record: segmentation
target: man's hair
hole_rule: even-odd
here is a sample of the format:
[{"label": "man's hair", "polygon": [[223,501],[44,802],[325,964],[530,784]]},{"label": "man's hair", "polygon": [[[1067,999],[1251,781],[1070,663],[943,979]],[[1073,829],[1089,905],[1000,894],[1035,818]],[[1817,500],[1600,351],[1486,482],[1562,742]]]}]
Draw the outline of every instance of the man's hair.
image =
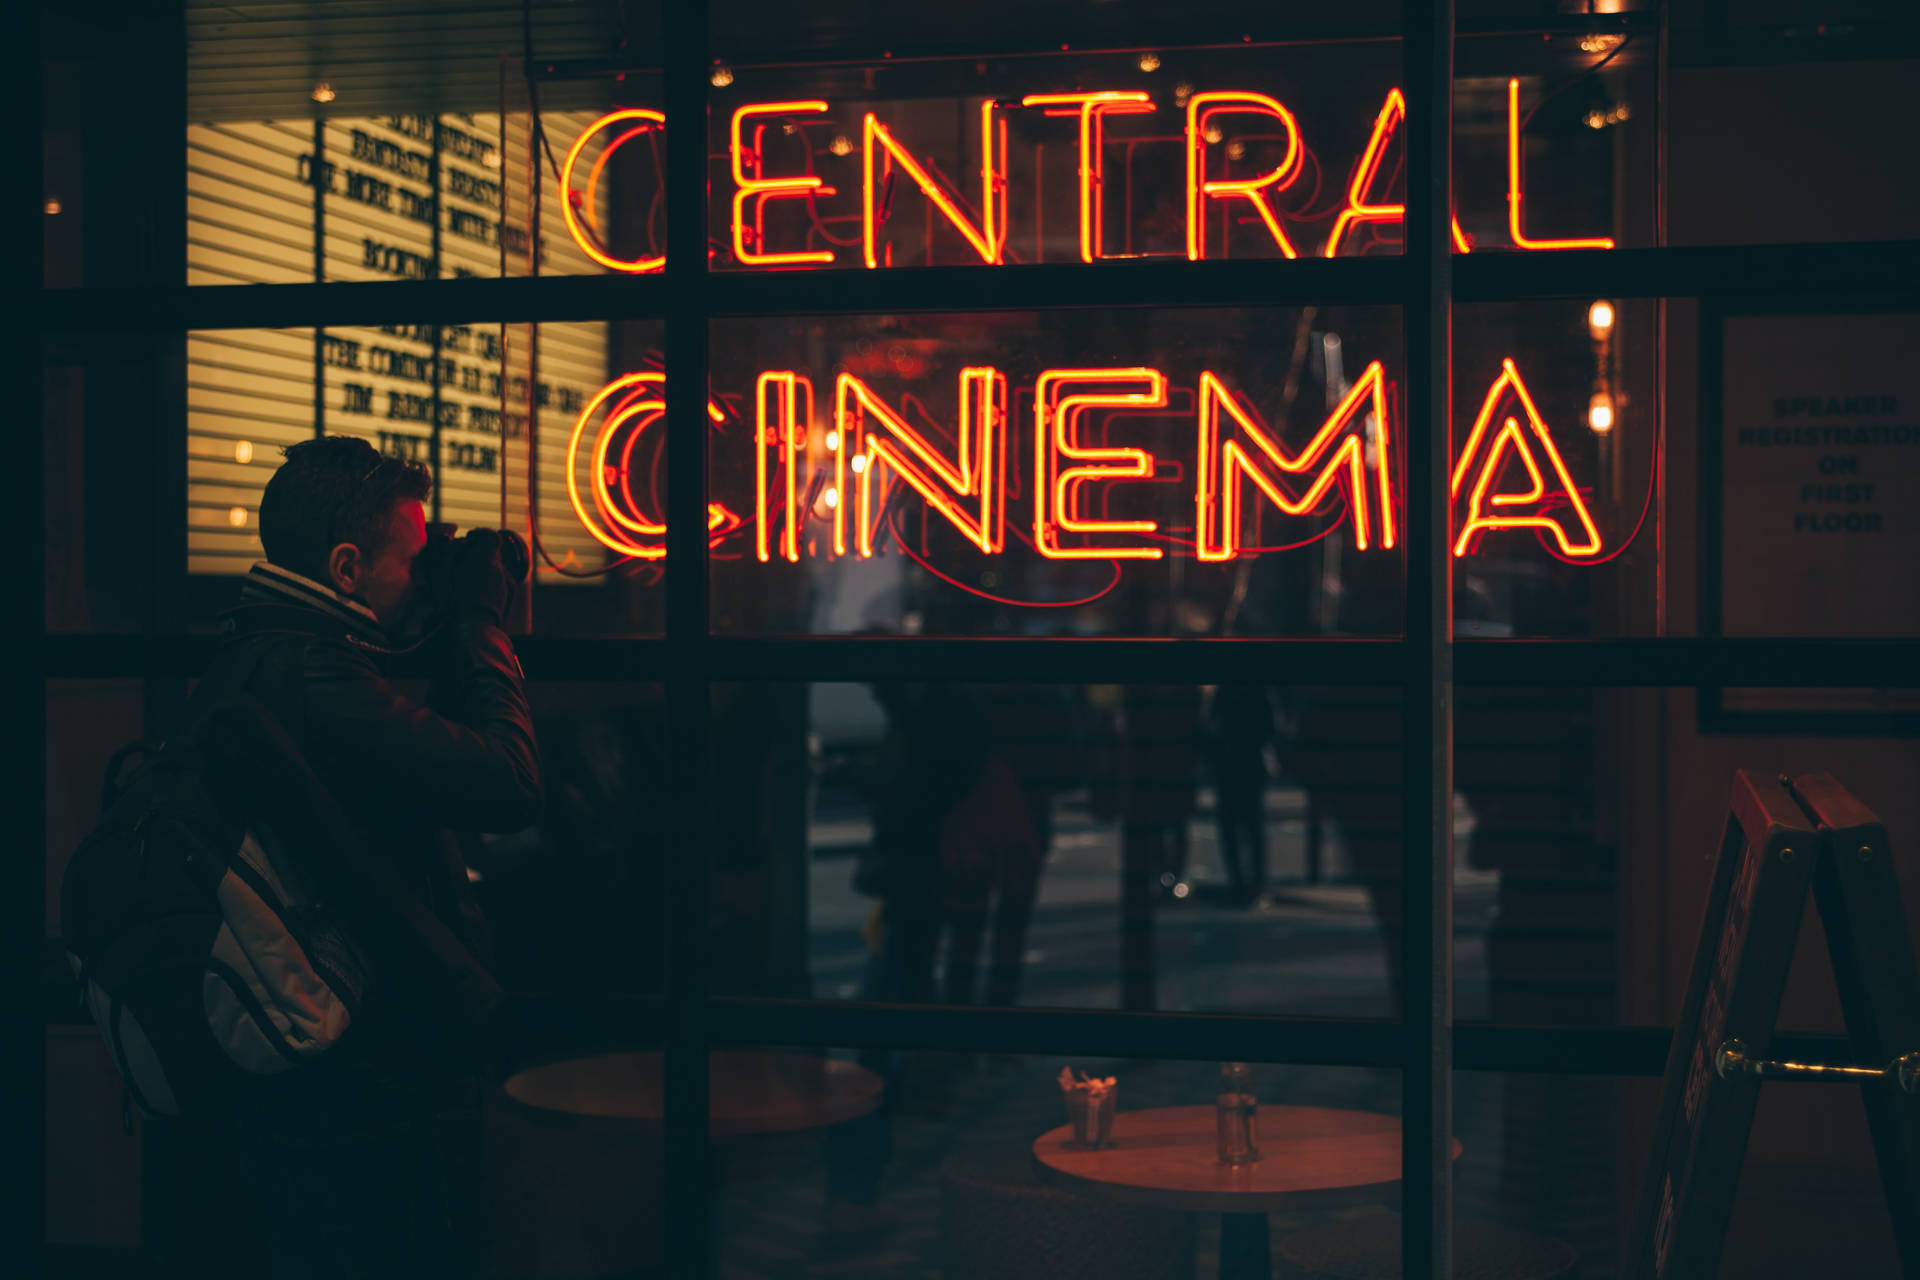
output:
[{"label": "man's hair", "polygon": [[261,541],[269,562],[324,584],[328,579],[328,562],[333,546],[350,542],[370,557],[378,554],[390,536],[392,511],[404,499],[424,501],[432,494],[432,474],[428,467],[416,461],[384,456],[363,438],[327,436],[286,447],[285,461],[266,485],[259,511]]}]

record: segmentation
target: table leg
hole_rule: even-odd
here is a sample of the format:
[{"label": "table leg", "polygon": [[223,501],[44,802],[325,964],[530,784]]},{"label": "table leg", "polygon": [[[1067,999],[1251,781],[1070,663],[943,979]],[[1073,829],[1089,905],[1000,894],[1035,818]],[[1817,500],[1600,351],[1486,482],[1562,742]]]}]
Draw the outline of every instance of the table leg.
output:
[{"label": "table leg", "polygon": [[1266,1214],[1224,1214],[1222,1218],[1220,1250],[1220,1280],[1271,1280],[1272,1273],[1268,1221]]}]

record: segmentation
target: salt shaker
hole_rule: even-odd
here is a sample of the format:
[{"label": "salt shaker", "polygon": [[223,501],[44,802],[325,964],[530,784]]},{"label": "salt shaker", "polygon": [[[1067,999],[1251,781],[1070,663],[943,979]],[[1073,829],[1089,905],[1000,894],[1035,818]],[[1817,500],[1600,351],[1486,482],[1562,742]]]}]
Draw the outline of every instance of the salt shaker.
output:
[{"label": "salt shaker", "polygon": [[1256,1129],[1257,1100],[1251,1089],[1251,1073],[1247,1063],[1223,1063],[1221,1067],[1222,1090],[1216,1097],[1217,1150],[1220,1163],[1239,1166],[1259,1160]]}]

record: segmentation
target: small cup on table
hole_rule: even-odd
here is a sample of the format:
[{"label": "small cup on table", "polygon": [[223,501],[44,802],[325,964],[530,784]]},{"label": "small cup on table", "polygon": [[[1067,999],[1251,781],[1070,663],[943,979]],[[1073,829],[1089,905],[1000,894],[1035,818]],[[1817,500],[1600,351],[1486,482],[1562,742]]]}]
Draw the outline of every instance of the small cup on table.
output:
[{"label": "small cup on table", "polygon": [[1060,1077],[1069,1125],[1068,1146],[1083,1150],[1097,1150],[1111,1145],[1117,1094],[1116,1078],[1092,1079],[1083,1076],[1076,1081],[1070,1068],[1063,1070]]}]

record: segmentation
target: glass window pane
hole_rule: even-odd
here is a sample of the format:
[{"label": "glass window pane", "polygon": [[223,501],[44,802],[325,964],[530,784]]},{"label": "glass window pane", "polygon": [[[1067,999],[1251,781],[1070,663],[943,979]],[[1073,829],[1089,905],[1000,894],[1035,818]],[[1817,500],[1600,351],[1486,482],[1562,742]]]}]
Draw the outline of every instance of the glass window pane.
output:
[{"label": "glass window pane", "polygon": [[[1230,1088],[1219,1063],[863,1050],[744,1048],[714,1054],[711,1116],[719,1175],[712,1205],[721,1274],[776,1274],[827,1268],[965,1277],[1016,1276],[1064,1256],[1095,1274],[1162,1278],[1261,1273],[1292,1233],[1360,1216],[1398,1245],[1398,1220],[1388,1207],[1398,1190],[1400,1082],[1397,1071],[1249,1064]],[[1249,1115],[1259,1159],[1234,1168],[1217,1162],[1222,1109],[1230,1122]],[[1105,1150],[1073,1150],[1068,1096],[1078,1099],[1098,1133],[1098,1107],[1113,1099]],[[739,1123],[742,1103],[785,1122],[783,1132],[756,1132]],[[1062,1090],[1061,1071],[1114,1085],[1110,1094]],[[1218,1182],[1219,1195],[1195,1195],[1192,1182]],[[1222,1095],[1254,1101],[1236,1112],[1219,1104]]]},{"label": "glass window pane", "polygon": [[[1901,43],[1888,40],[1887,11],[1848,15],[1837,5],[1811,27],[1797,14],[1775,6],[1730,7],[1675,33],[1675,57],[1669,80],[1668,223],[1671,244],[1684,245],[1911,239],[1920,234],[1920,208],[1912,167],[1882,162],[1890,141],[1879,122],[1894,118],[1919,66]],[[1791,182],[1782,183],[1781,159],[1790,158]]]},{"label": "glass window pane", "polygon": [[[116,753],[144,737],[179,738],[188,681],[60,680],[47,686],[46,941],[35,981],[46,1020],[46,1239],[54,1256],[84,1272],[111,1260],[162,1274],[201,1274],[240,1245],[260,1257],[264,1221],[235,1152],[202,1126],[149,1116],[130,1097],[110,1052],[81,1004],[61,934],[61,882],[73,852],[99,821],[102,790],[111,770],[124,780],[142,759],[115,760]],[[661,965],[659,899],[659,822],[666,805],[647,763],[662,756],[662,691],[658,685],[538,682],[528,688],[549,800],[538,822],[519,832],[458,836],[459,853],[486,923],[487,965],[512,992],[565,992],[605,1009],[611,999],[659,992]],[[477,1213],[506,1274],[534,1274],[553,1259],[611,1249],[623,1230],[605,1211],[612,1186],[657,1185],[658,1174],[622,1151],[617,1184],[593,1139],[556,1134],[494,1091],[485,1099],[486,1159],[472,1158],[461,1170],[477,1200],[462,1212]],[[556,1028],[536,1015],[520,1023],[507,1016],[487,1029],[488,1043],[520,1058],[567,1052],[576,1036],[597,1040],[598,1028]],[[227,1215],[239,1204],[248,1210],[224,1232],[208,1217],[217,1203]],[[401,684],[405,695],[419,697],[420,686]]]},{"label": "glass window pane", "polygon": [[1394,635],[1400,620],[1400,325],[1391,308],[1285,311],[1134,311],[715,322],[712,328],[713,628],[728,633]]},{"label": "glass window pane", "polygon": [[1717,303],[1691,298],[1643,300],[1597,298],[1465,305],[1455,309],[1453,459],[1456,619],[1462,636],[1683,636],[1868,638],[1912,635],[1920,625],[1906,605],[1920,596],[1913,554],[1920,437],[1905,353],[1920,341],[1920,320],[1910,306],[1867,301],[1770,299]]},{"label": "glass window pane", "polygon": [[[1455,1170],[1455,1259],[1461,1271],[1476,1259],[1573,1257],[1568,1276],[1592,1280],[1621,1275],[1660,1100],[1658,1079],[1463,1071],[1454,1077],[1455,1127],[1464,1148]],[[1897,1275],[1901,1268],[1856,1087],[1806,1083],[1762,1088],[1717,1273]]]},{"label": "glass window pane", "polygon": [[[1321,256],[1344,206],[1349,171],[1367,151],[1381,112],[1401,113],[1396,44],[1376,42],[1069,54],[1014,59],[886,60],[812,67],[730,67],[710,98],[710,146],[731,165],[717,176],[709,218],[718,269],[894,267]],[[1367,227],[1335,243],[1356,254],[1381,240]],[[1381,189],[1393,182],[1382,161]]]},{"label": "glass window pane", "polygon": [[547,797],[536,823],[519,832],[469,838],[464,845],[475,895],[492,931],[492,965],[501,984],[514,992],[623,995],[654,994],[661,990],[663,849],[670,802],[663,780],[666,736],[664,687],[654,683],[535,678],[527,687]]},{"label": "glass window pane", "polygon": [[[1763,780],[1828,772],[1888,826],[1910,931],[1920,924],[1920,875],[1910,875],[1906,854],[1920,835],[1920,811],[1905,780],[1920,763],[1920,743],[1912,717],[1864,723],[1859,701],[1842,691],[1787,688],[1745,691],[1769,702],[1769,719],[1730,703],[1715,711],[1713,690],[1626,688],[1471,686],[1458,689],[1455,728],[1456,1010],[1460,1020],[1508,1024],[1671,1025],[1678,1017],[1737,768]],[[1843,1028],[1823,933],[1810,919],[1799,935],[1778,1028],[1785,1031],[1840,1032]]]},{"label": "glass window pane", "polygon": [[1655,634],[1660,628],[1662,540],[1686,537],[1662,525],[1658,343],[1661,303],[1637,300],[1571,299],[1562,301],[1478,304],[1455,309],[1452,444],[1456,634],[1464,637],[1495,638],[1538,636],[1608,637]]},{"label": "glass window pane", "polygon": [[49,629],[53,630],[205,630],[238,598],[239,582],[262,554],[258,505],[287,448],[322,433],[363,438],[384,454],[415,459],[435,473],[427,517],[458,528],[510,527],[527,539],[535,554],[530,607],[511,620],[516,631],[641,634],[660,630],[659,561],[617,551],[641,536],[593,517],[605,495],[618,493],[648,520],[664,516],[664,436],[655,411],[629,405],[625,450],[598,473],[590,440],[573,429],[620,363],[658,366],[660,324],[645,322],[393,325],[323,329],[231,330],[49,342],[45,406]]},{"label": "glass window pane", "polygon": [[[405,7],[189,5],[171,20],[104,30],[64,30],[85,20],[54,15],[50,44],[75,74],[47,76],[46,242],[48,283],[62,285],[337,281],[602,272],[589,246],[626,255],[621,241],[659,231],[657,132],[604,166],[590,160],[573,179],[574,204],[561,199],[562,159],[575,136],[609,111],[639,101],[659,106],[659,6],[547,2],[521,6],[433,0]],[[145,107],[132,121],[91,107],[83,95],[104,82],[120,84]],[[134,184],[125,176],[157,157],[177,157],[178,174]],[[156,48],[165,67],[150,87]]]},{"label": "glass window pane", "polygon": [[99,819],[101,791],[115,753],[144,735],[148,705],[139,681],[63,680],[46,683],[46,763],[45,928],[35,976],[45,1017],[46,1241],[51,1252],[136,1248],[142,1239],[142,1125],[130,1134],[123,1128],[123,1088],[109,1051],[79,1001],[61,938],[60,883],[74,850]]},{"label": "glass window pane", "polygon": [[712,852],[717,938],[713,984],[718,993],[938,1003],[1225,1011],[1343,1017],[1391,1017],[1397,973],[1401,846],[1396,697],[1390,690],[1173,686],[875,685],[719,685],[713,706],[717,773]]},{"label": "glass window pane", "polygon": [[[765,66],[748,57],[714,71],[709,130],[713,155],[727,157],[708,219],[720,270],[1009,265],[1149,258],[1225,259],[1357,256],[1401,251],[1406,111],[1398,44],[1379,37],[1395,23],[1342,12],[1349,40],[1293,14],[1292,43],[1207,42],[1196,48],[1141,49],[1135,33],[1110,53],[1096,40],[1043,41],[1029,22],[1011,27],[1034,40],[1033,57],[892,58],[885,37],[846,49],[846,61]],[[1640,247],[1653,242],[1654,26],[1620,17],[1585,32],[1538,13],[1486,15],[1476,25],[1503,33],[1458,42],[1455,246],[1460,253]],[[829,23],[785,20],[800,43],[848,44]],[[928,33],[932,47],[964,53],[965,35]],[[759,48],[752,28],[731,30],[720,42]]]}]

